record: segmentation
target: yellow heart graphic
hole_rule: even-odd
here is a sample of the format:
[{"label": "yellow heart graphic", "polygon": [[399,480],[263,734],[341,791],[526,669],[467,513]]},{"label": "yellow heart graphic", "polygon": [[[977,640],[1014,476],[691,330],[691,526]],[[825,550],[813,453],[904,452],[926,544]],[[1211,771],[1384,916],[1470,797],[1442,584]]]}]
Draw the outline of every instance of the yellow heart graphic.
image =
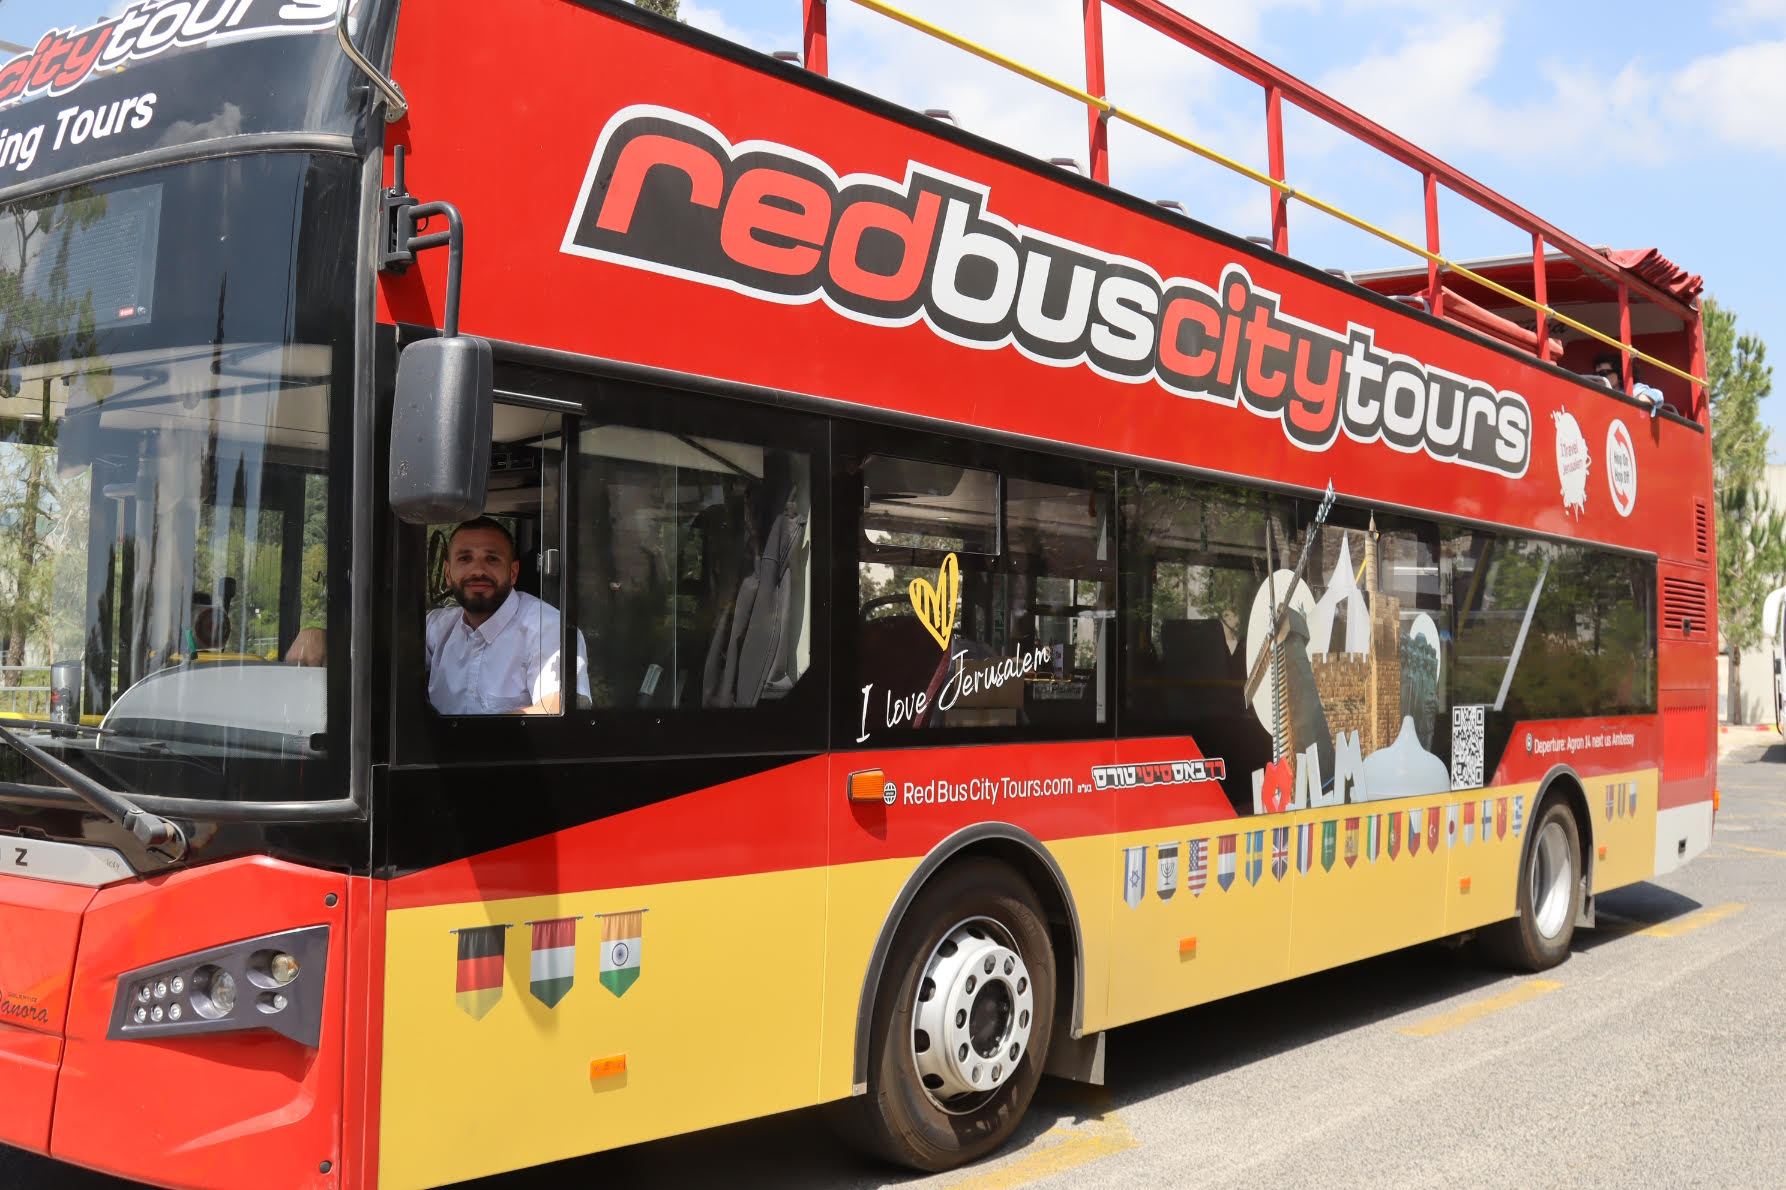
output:
[{"label": "yellow heart graphic", "polygon": [[960,581],[958,560],[955,554],[949,553],[940,567],[936,586],[923,578],[913,579],[909,585],[910,600],[920,621],[944,650],[948,649],[955,620]]}]

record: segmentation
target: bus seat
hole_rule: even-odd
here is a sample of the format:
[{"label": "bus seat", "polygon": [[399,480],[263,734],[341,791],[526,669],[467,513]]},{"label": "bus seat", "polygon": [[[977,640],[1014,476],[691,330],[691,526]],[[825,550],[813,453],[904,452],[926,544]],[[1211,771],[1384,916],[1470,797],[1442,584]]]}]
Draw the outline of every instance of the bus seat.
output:
[{"label": "bus seat", "polygon": [[791,687],[793,678],[787,673],[785,644],[796,573],[804,580],[803,567],[795,568],[796,553],[800,553],[806,518],[791,498],[772,524],[754,567],[741,581],[732,607],[717,627],[710,645],[703,677],[703,706],[755,706],[772,680],[781,680],[784,688]]},{"label": "bus seat", "polygon": [[801,663],[802,632],[808,617],[810,545],[807,532],[809,518],[802,513],[792,525],[792,545],[781,586],[786,590],[786,599],[781,619],[782,627],[779,649],[761,696],[773,699],[787,696],[805,668]]}]

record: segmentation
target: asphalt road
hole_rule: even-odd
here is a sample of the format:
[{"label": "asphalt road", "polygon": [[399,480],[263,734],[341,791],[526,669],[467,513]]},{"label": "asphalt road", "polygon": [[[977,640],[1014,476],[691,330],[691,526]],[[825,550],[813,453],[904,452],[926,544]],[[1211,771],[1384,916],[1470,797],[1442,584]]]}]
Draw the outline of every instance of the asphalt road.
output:
[{"label": "asphalt road", "polygon": [[[546,1190],[565,1185],[1006,1190],[1035,1186],[1087,1188],[1332,1186],[1477,1187],[1786,1186],[1786,746],[1772,733],[1727,737],[1719,775],[1724,799],[1712,848],[1686,870],[1600,898],[1601,929],[1579,933],[1570,960],[1539,978],[1489,969],[1441,945],[1422,947],[1112,1032],[1104,1089],[1047,1082],[1015,1143],[995,1161],[939,1177],[916,1178],[867,1163],[836,1143],[815,1111],[796,1113],[468,1184],[462,1190]],[[0,1189],[125,1190],[131,1185],[0,1149]]]}]

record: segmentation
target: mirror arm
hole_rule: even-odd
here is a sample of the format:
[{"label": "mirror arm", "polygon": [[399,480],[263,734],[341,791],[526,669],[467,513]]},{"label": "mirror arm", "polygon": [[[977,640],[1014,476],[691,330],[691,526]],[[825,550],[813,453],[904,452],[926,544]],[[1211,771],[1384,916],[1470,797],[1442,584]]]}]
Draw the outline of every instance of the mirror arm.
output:
[{"label": "mirror arm", "polygon": [[409,110],[407,100],[398,84],[369,61],[354,43],[349,26],[351,5],[341,4],[336,28],[338,44],[350,61],[368,77],[386,101],[385,123],[395,123],[403,119]]},{"label": "mirror arm", "polygon": [[[414,262],[419,252],[442,246],[448,247],[447,289],[442,317],[442,336],[450,338],[458,334],[463,253],[463,222],[461,214],[452,203],[441,201],[421,203],[407,192],[405,181],[405,146],[397,145],[393,152],[393,184],[381,197],[386,234],[380,257],[379,270],[402,274]],[[418,235],[421,227],[433,217],[445,217],[447,230]]]}]

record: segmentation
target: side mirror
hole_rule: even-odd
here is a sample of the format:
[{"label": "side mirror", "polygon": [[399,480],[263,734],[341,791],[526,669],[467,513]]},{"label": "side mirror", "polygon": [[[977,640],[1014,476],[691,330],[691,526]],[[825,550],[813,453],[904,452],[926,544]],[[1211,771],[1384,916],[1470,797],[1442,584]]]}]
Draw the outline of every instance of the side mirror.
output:
[{"label": "side mirror", "polygon": [[470,335],[420,340],[404,348],[399,359],[390,441],[389,500],[393,510],[402,521],[419,525],[461,522],[479,515],[484,508],[492,435],[493,375],[492,351],[488,342]]}]

